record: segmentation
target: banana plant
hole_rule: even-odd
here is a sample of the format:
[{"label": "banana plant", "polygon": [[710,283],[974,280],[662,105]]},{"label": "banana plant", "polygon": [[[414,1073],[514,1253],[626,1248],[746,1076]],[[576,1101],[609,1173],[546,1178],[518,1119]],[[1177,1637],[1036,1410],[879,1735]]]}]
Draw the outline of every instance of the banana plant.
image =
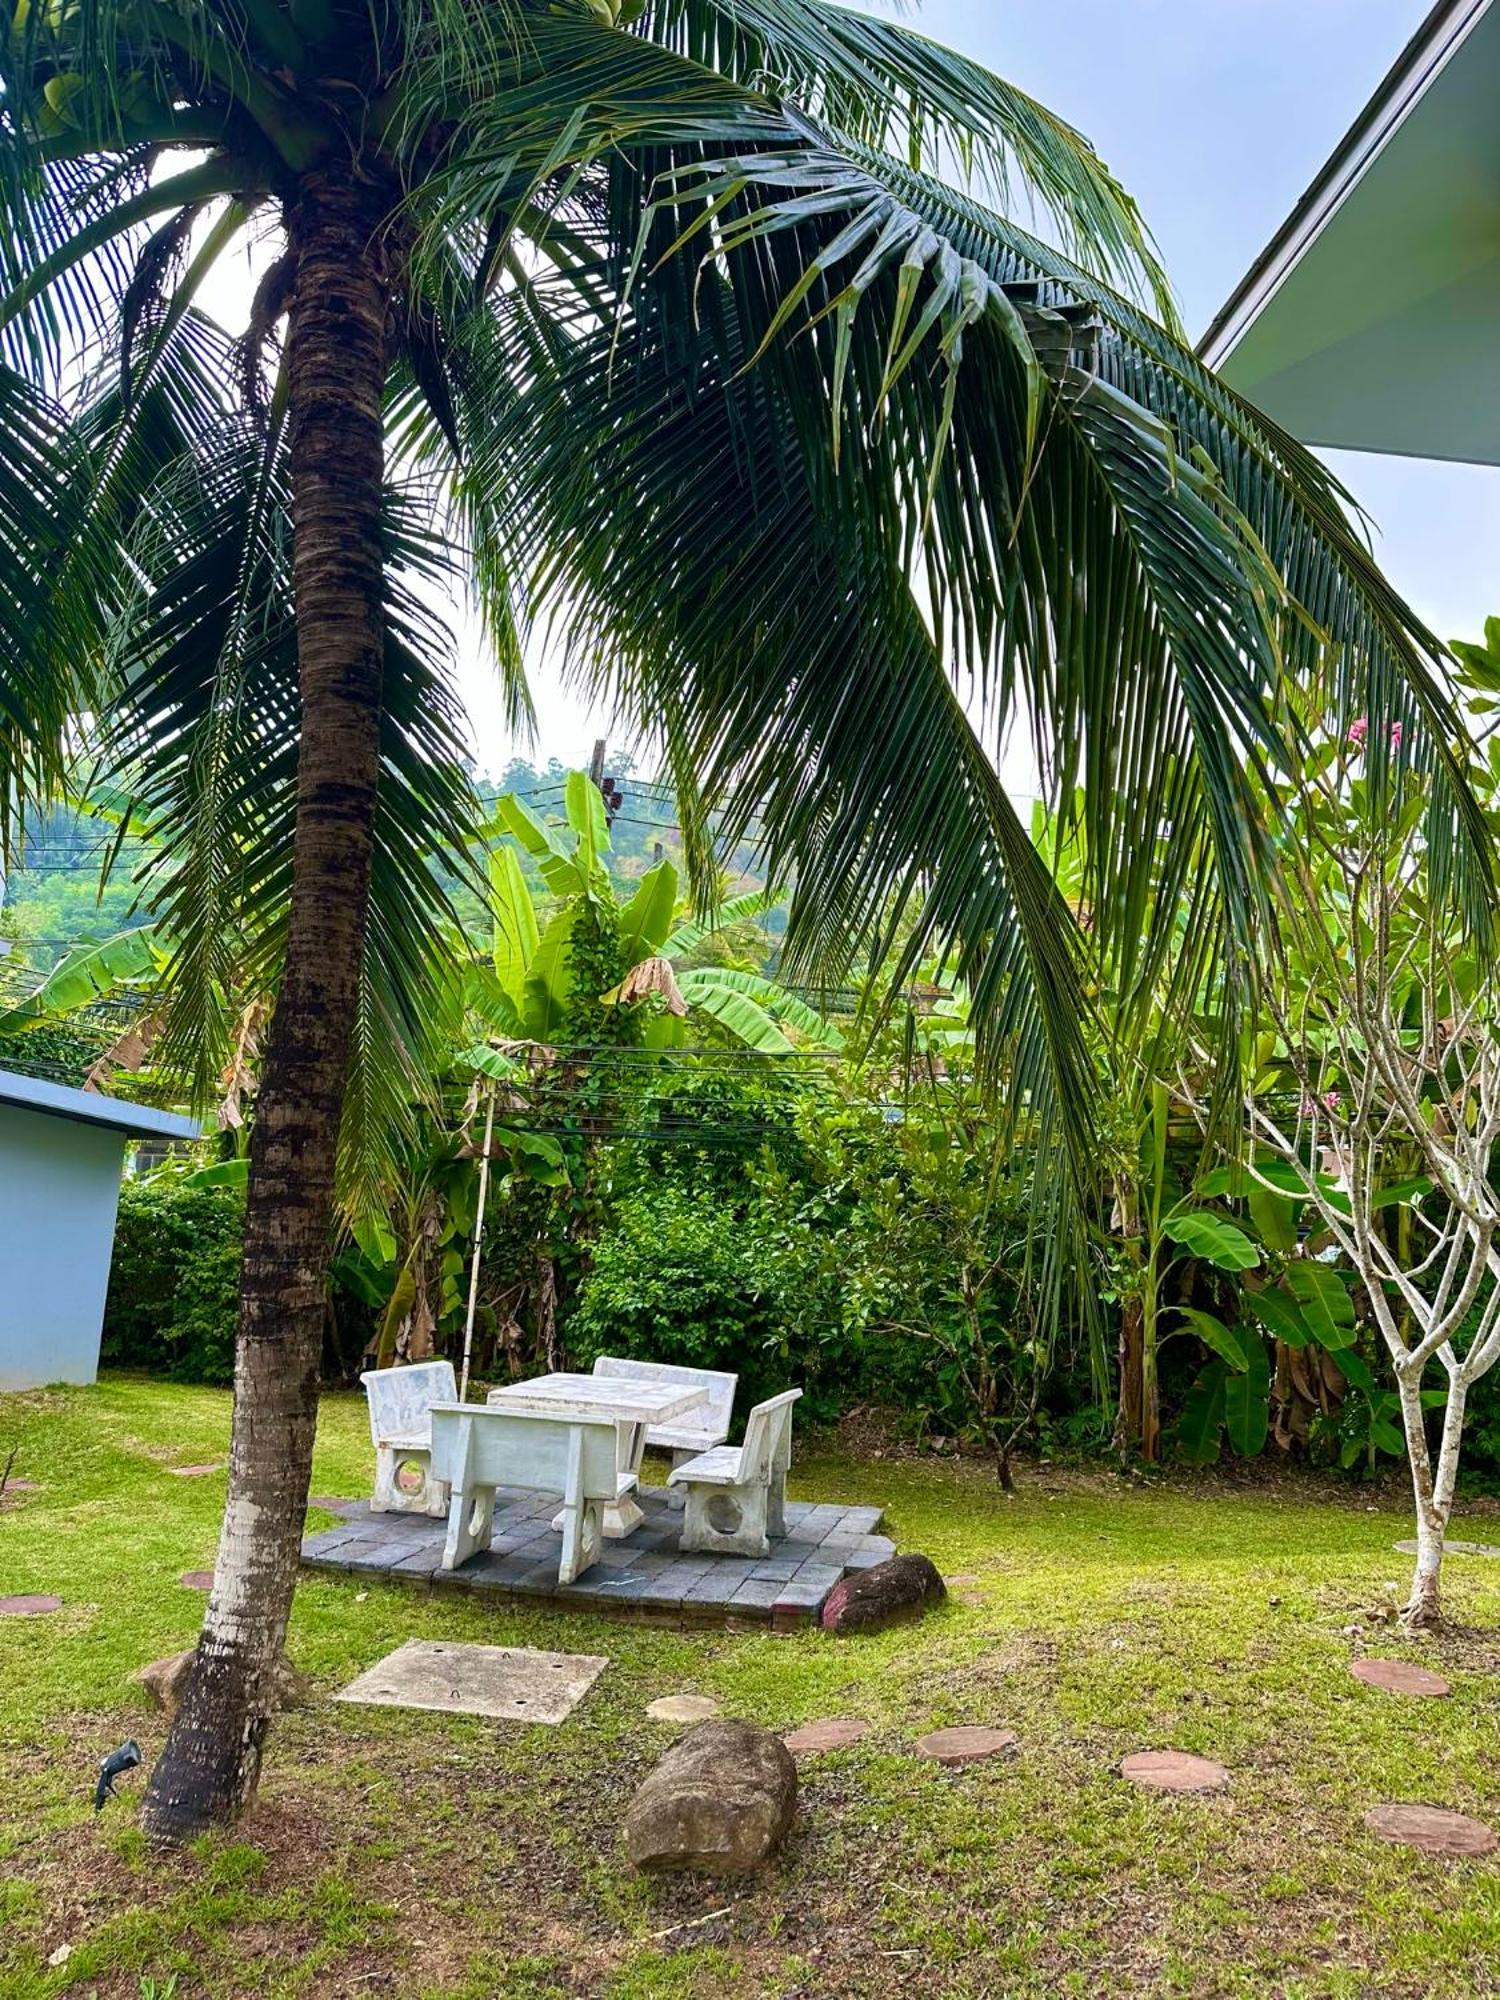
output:
[{"label": "banana plant", "polygon": [[[473,1024],[488,1041],[549,1046],[563,1039],[574,1003],[582,996],[607,1006],[639,1009],[640,1042],[655,1050],[685,1046],[692,1012],[710,1017],[746,1048],[769,1055],[793,1052],[786,1028],[829,1050],[842,1047],[840,1032],[772,979],[747,970],[688,962],[717,932],[773,907],[777,895],[765,889],[727,901],[710,921],[677,917],[679,875],[668,858],[648,870],[627,901],[617,901],[604,858],[611,846],[602,797],[587,775],[574,771],[566,779],[563,826],[545,824],[519,797],[502,796],[489,832],[501,836],[488,859],[494,930],[488,959],[474,959],[465,968],[465,997]],[[574,945],[588,916],[604,917],[615,938],[621,979],[599,995],[580,995]],[[558,901],[550,913],[540,905],[522,864],[522,854],[533,863],[544,889]],[[464,1053],[479,1070],[490,1068],[482,1042]]]},{"label": "banana plant", "polygon": [[[1241,1287],[1242,1318],[1233,1326],[1205,1310],[1183,1309],[1184,1331],[1191,1331],[1210,1349],[1212,1357],[1189,1391],[1177,1431],[1178,1455],[1193,1465],[1213,1462],[1225,1435],[1238,1456],[1256,1457],[1268,1441],[1272,1379],[1280,1352],[1319,1349],[1331,1357],[1343,1384],[1344,1412],[1338,1427],[1340,1460],[1348,1469],[1363,1455],[1402,1449],[1399,1429],[1390,1422],[1391,1399],[1382,1394],[1357,1347],[1360,1327],[1347,1281],[1336,1267],[1318,1260],[1303,1224],[1307,1192],[1286,1164],[1269,1158],[1256,1160],[1252,1172],[1242,1164],[1216,1168],[1197,1181],[1199,1197],[1244,1199],[1249,1212],[1247,1230],[1235,1230],[1255,1254],[1248,1270],[1270,1267],[1266,1283]],[[1390,1184],[1376,1197],[1378,1207],[1407,1209],[1431,1191],[1431,1182],[1417,1178]],[[1329,1176],[1319,1177],[1331,1199],[1340,1199]],[[1220,1269],[1236,1268],[1210,1256]]]},{"label": "banana plant", "polygon": [[[1258,1267],[1262,1253],[1248,1234],[1226,1216],[1187,1197],[1176,1199],[1167,1157],[1169,1099],[1164,1085],[1151,1088],[1148,1117],[1131,1150],[1129,1170],[1116,1174],[1113,1228],[1119,1246],[1116,1263],[1121,1322],[1121,1415],[1128,1410],[1148,1463],[1158,1456],[1159,1420],[1157,1387],[1160,1349],[1179,1332],[1203,1332],[1197,1321],[1213,1317],[1182,1308],[1181,1325],[1166,1334],[1161,1331],[1164,1286],[1171,1271],[1189,1259],[1227,1274],[1240,1274]],[[1184,1427],[1199,1417],[1212,1431],[1215,1451],[1230,1397],[1217,1375],[1200,1396],[1191,1397],[1178,1433],[1180,1450]],[[1249,1373],[1257,1369],[1256,1355],[1236,1352],[1240,1370]],[[1235,1339],[1227,1327],[1219,1354]],[[1248,1441],[1253,1426],[1237,1432]]]},{"label": "banana plant", "polygon": [[149,924],[124,929],[101,941],[80,945],[67,953],[33,992],[0,1014],[0,1035],[16,1035],[31,1029],[54,1024],[125,991],[148,992],[158,984],[171,957],[171,948],[159,925]]}]

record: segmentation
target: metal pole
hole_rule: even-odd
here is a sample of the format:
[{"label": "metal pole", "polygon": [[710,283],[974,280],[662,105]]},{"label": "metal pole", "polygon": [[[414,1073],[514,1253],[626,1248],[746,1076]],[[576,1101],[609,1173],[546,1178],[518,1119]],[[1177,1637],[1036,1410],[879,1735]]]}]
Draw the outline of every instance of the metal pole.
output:
[{"label": "metal pole", "polygon": [[472,1344],[477,1298],[494,1119],[496,1087],[492,1081],[489,1090],[476,1212],[475,1236],[470,1275],[459,1401],[467,1401],[471,1361]]}]

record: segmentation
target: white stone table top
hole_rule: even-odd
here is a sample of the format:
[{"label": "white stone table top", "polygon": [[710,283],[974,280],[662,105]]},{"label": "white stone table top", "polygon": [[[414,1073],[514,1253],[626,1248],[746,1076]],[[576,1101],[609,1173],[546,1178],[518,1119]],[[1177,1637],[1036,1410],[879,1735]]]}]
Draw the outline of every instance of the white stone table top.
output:
[{"label": "white stone table top", "polygon": [[621,1423],[655,1424],[673,1420],[699,1408],[707,1399],[706,1389],[688,1384],[559,1372],[490,1390],[487,1406],[561,1416],[613,1417]]}]

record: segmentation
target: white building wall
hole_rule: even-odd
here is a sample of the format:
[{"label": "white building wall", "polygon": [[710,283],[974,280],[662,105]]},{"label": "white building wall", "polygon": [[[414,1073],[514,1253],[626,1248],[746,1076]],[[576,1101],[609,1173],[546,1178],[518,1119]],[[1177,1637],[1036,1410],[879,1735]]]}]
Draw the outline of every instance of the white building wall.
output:
[{"label": "white building wall", "polygon": [[122,1133],[0,1103],[0,1392],[55,1383],[91,1383],[96,1376],[125,1141]]}]

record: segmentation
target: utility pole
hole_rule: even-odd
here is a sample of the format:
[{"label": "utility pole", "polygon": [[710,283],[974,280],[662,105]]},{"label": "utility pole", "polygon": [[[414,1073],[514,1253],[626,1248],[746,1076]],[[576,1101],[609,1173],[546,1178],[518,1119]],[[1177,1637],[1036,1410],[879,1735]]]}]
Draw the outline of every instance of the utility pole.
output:
[{"label": "utility pole", "polygon": [[605,770],[605,763],[607,744],[605,739],[596,739],[589,767],[589,778],[603,799],[607,826],[613,826],[615,816],[623,802],[623,798],[614,780]]}]

